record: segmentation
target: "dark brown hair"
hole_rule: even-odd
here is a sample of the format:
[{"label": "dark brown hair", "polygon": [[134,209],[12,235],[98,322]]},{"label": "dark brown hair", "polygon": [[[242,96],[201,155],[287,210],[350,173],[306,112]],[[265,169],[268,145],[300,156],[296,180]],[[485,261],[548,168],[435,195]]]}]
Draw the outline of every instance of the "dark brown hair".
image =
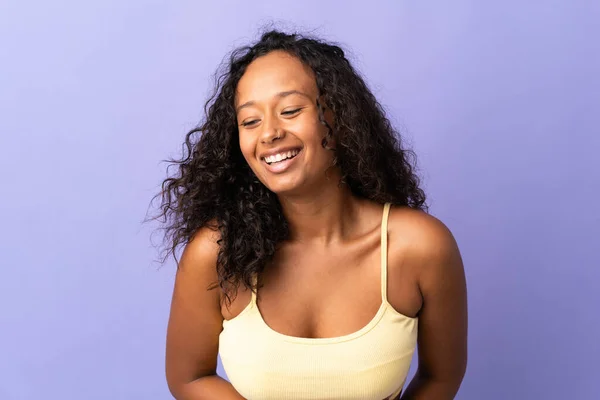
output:
[{"label": "dark brown hair", "polygon": [[318,91],[334,115],[334,130],[330,132],[336,143],[336,161],[342,173],[342,179],[354,195],[381,203],[389,202],[426,211],[425,196],[415,172],[415,156],[413,152],[402,147],[399,135],[391,125],[382,108],[359,74],[353,68],[340,47],[315,38],[269,30],[257,43],[233,51],[223,73],[217,75],[215,92],[206,104],[206,117],[202,124],[186,134],[183,158],[169,161],[178,173],[164,180],[161,193],[157,196],[161,201],[158,218],[163,224],[165,236],[164,261],[169,253],[175,256],[178,249],[186,244],[201,227],[211,226],[220,232],[220,249],[217,262],[218,284],[224,291],[226,299],[231,301],[240,284],[252,289],[252,275],[261,272],[276,250],[279,243],[288,237],[288,226],[277,197],[260,182],[248,166],[239,149],[237,120],[234,103],[237,84],[250,63],[257,58],[276,50],[286,51],[314,70]]}]

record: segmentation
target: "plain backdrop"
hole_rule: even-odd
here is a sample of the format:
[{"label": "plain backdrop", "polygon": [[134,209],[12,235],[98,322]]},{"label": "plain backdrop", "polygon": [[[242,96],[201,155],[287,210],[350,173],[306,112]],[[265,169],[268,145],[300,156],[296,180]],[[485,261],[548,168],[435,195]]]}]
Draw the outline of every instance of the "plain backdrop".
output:
[{"label": "plain backdrop", "polygon": [[0,268],[0,400],[117,400],[170,398],[164,376],[164,341],[175,265],[171,260],[160,269],[149,237],[154,226],[141,223],[165,173],[164,158],[179,155],[184,134],[202,120],[204,103],[212,88],[212,74],[229,50],[257,39],[260,28],[270,25],[313,33],[341,44],[417,155],[433,214],[446,223],[455,234],[463,255],[469,287],[469,366],[458,400],[545,399],[599,399],[600,317],[600,163],[599,2],[591,0],[491,1],[216,1],[127,0],[51,1],[0,1]]}]

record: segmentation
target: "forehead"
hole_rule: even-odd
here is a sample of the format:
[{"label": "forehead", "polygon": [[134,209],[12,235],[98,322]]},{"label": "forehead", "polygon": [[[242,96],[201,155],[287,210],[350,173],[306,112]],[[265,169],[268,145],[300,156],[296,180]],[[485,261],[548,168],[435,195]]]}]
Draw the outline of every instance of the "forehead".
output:
[{"label": "forehead", "polygon": [[274,51],[253,61],[247,68],[246,71],[238,83],[236,94],[236,104],[240,104],[246,101],[260,101],[267,100],[274,95],[283,91],[294,90],[299,90],[312,96],[317,97],[317,88],[314,74],[310,68],[302,63],[299,59],[289,54],[282,51]]}]

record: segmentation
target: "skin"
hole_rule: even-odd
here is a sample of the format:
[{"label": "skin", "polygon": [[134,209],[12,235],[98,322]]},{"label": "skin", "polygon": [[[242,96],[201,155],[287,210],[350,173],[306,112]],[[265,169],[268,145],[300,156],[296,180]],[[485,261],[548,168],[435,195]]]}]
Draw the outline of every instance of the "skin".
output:
[{"label": "skin", "polygon": [[[251,63],[238,85],[236,101],[240,148],[248,164],[262,183],[278,195],[290,228],[291,238],[283,244],[262,276],[258,304],[265,321],[275,331],[292,336],[316,338],[341,336],[357,331],[373,318],[381,303],[379,250],[382,205],[352,196],[348,187],[338,184],[341,174],[333,164],[334,151],[322,148],[321,141],[328,131],[319,121],[316,100],[319,95],[313,72],[295,58],[283,52],[272,52]],[[419,371],[401,399],[453,399],[465,373],[467,356],[467,310],[465,277],[460,253],[451,232],[437,219],[425,213],[405,207],[391,207],[388,225],[388,300],[397,311],[411,317],[419,316]],[[216,376],[218,339],[223,320],[236,317],[250,301],[251,292],[241,288],[229,308],[224,305],[222,292],[206,288],[216,280],[217,232],[207,227],[200,230],[185,248],[176,277],[167,336],[166,372],[170,390],[177,399],[242,399],[231,384]],[[283,173],[270,173],[261,156],[264,152],[289,146],[301,149],[290,168]],[[324,109],[325,118],[333,126],[331,111]],[[338,310],[353,310],[341,314]]]}]

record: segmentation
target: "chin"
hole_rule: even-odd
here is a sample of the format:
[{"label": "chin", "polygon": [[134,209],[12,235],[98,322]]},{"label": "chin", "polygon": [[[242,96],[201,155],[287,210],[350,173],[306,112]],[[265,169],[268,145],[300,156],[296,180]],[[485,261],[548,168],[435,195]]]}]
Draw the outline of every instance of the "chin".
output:
[{"label": "chin", "polygon": [[288,177],[282,177],[280,178],[270,179],[267,181],[263,181],[263,184],[272,192],[278,195],[295,195],[302,191],[303,186],[301,180],[297,179],[297,177],[294,179],[288,179]]},{"label": "chin", "polygon": [[269,190],[278,195],[287,196],[296,194],[300,191],[300,187],[297,185],[289,183],[276,183],[278,184],[274,184],[266,185]]}]

